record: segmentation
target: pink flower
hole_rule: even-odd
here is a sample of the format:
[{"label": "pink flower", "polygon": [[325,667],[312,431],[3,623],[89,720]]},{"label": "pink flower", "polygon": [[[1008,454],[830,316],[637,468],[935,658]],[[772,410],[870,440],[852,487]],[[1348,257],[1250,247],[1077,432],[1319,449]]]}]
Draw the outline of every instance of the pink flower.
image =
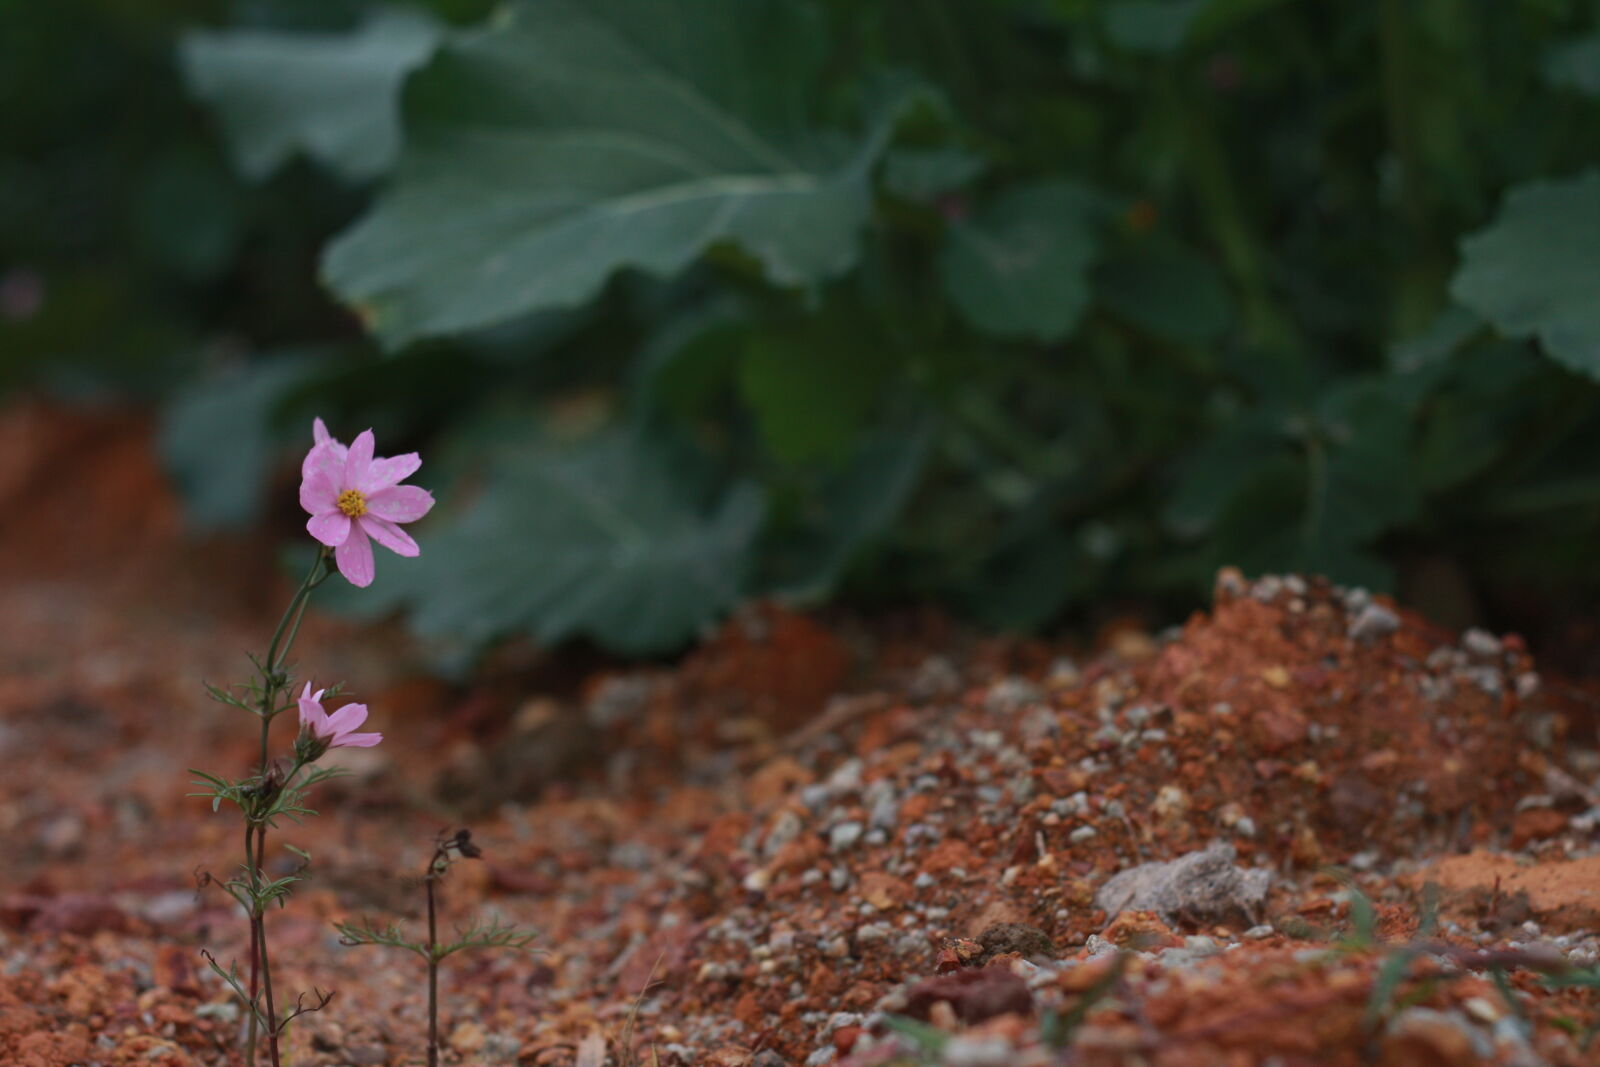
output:
[{"label": "pink flower", "polygon": [[334,550],[339,571],[358,588],[370,585],[374,577],[372,540],[404,557],[418,556],[419,546],[397,524],[413,522],[426,514],[435,503],[430,493],[419,487],[398,484],[421,467],[421,459],[415,452],[390,458],[374,457],[374,434],[369,428],[348,447],[331,436],[320,417],[314,423],[315,444],[303,461],[300,501],[311,517],[306,526],[312,537]]},{"label": "pink flower", "polygon": [[330,715],[322,708],[321,700],[326,690],[311,691],[311,684],[307,682],[298,702],[302,733],[310,736],[327,748],[348,747],[371,747],[381,743],[382,733],[354,733],[368,717],[368,707],[363,704],[347,704]]}]

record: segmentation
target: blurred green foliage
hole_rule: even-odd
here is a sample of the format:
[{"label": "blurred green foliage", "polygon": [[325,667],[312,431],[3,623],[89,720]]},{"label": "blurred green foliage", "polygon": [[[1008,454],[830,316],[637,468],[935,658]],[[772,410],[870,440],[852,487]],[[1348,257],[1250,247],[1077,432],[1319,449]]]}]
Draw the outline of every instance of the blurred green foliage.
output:
[{"label": "blurred green foliage", "polygon": [[[1196,597],[1218,565],[1318,571],[1383,588],[1419,562],[1445,561],[1489,596],[1512,585],[1589,597],[1600,585],[1591,552],[1600,527],[1600,14],[1588,0],[1304,2],[1273,0],[516,0],[393,7],[357,0],[78,0],[47,5],[0,4],[0,72],[9,106],[0,117],[0,383],[142,390],[168,399],[165,451],[203,521],[256,520],[273,457],[305,445],[314,410],[348,435],[374,424],[387,451],[421,446],[441,499],[415,563],[386,558],[365,611],[408,609],[419,631],[464,660],[499,635],[588,636],[628,653],[672,649],[742,597],[940,599],[991,625],[1041,626],[1088,602]],[[237,442],[245,467],[218,462],[219,439]]]}]

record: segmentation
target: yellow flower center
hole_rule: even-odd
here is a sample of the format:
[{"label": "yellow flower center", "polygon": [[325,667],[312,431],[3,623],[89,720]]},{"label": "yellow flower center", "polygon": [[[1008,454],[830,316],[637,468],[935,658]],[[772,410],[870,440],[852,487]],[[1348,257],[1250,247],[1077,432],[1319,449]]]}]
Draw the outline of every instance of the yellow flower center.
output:
[{"label": "yellow flower center", "polygon": [[337,506],[343,514],[353,519],[363,516],[368,510],[365,496],[359,490],[351,488],[342,492],[337,499]]}]

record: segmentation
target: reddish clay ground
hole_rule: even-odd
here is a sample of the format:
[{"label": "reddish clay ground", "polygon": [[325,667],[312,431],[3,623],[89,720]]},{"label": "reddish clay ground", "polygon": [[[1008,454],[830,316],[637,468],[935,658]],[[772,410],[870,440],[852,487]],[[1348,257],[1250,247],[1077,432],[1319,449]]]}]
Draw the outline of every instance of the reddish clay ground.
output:
[{"label": "reddish clay ground", "polygon": [[[455,957],[443,980],[447,1062],[556,1065],[1043,1064],[1579,1064],[1600,1061],[1580,1040],[1600,1019],[1599,992],[1544,982],[1600,960],[1600,771],[1589,704],[1545,679],[1515,636],[1444,634],[1388,602],[1294,577],[1247,580],[1225,571],[1211,611],[1160,637],[1122,630],[1093,658],[1038,643],[980,639],[934,620],[843,626],[754,606],[674,667],[581,671],[571,660],[508,653],[467,688],[426,677],[398,629],[311,619],[298,645],[301,674],[353,682],[387,741],[344,759],[354,776],[320,790],[321,818],[277,837],[314,853],[314,878],[271,923],[280,990],[335,989],[332,1004],[293,1027],[286,1063],[375,1065],[421,1063],[423,985],[413,958],[337,945],[334,919],[415,920],[422,901],[413,883],[440,829],[470,824],[487,858],[458,866],[443,889],[447,915],[496,915],[539,928],[545,952]],[[240,1012],[198,953],[238,958],[244,926],[220,891],[196,891],[196,872],[226,873],[239,861],[236,819],[186,797],[189,765],[242,775],[251,763],[253,722],[205,700],[197,681],[243,676],[243,651],[261,646],[285,591],[266,564],[270,543],[187,542],[139,419],[16,408],[0,416],[0,760],[0,1063],[19,1066],[233,1064]],[[1234,849],[1217,892],[1108,915],[1107,879],[1140,864],[1192,854],[1221,841]],[[1377,908],[1373,936],[1360,938],[1351,892],[1328,867],[1342,867]],[[1415,947],[1390,996],[1372,997],[1380,969]],[[896,1038],[903,1016],[924,1020],[920,1038]],[[1437,894],[1438,930],[1418,931]],[[274,870],[292,872],[296,857],[279,849]]]}]

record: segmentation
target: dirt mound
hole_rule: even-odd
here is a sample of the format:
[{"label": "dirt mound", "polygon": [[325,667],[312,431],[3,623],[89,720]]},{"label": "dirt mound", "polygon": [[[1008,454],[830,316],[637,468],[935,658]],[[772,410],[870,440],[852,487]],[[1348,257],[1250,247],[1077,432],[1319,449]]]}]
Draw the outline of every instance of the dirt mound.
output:
[{"label": "dirt mound", "polygon": [[[341,918],[414,919],[420,902],[408,879],[454,812],[434,789],[466,766],[485,862],[463,865],[444,886],[446,921],[488,911],[541,929],[545,953],[466,957],[443,977],[448,1063],[624,1064],[626,1031],[645,1064],[748,1067],[938,1063],[971,1067],[1063,1062],[1154,1065],[1588,1063],[1580,1037],[1600,1016],[1592,983],[1600,946],[1592,928],[1600,758],[1570,742],[1569,716],[1515,637],[1445,634],[1384,599],[1295,576],[1246,580],[1225,571],[1212,609],[1163,636],[1123,632],[1103,655],[1080,661],[1044,643],[985,639],[949,626],[833,625],[764,605],[746,610],[677,667],[603,672],[568,690],[466,691],[415,679],[370,696],[385,745],[359,753],[356,776],[317,798],[327,816],[281,836],[315,855],[315,877],[271,924],[284,989],[336,988],[331,1009],[298,1021],[290,1042],[296,1065],[413,1063],[421,1043],[421,979],[409,960],[338,948],[327,924]],[[170,571],[192,561],[140,431],[126,430],[133,454],[86,464],[4,537],[50,566],[14,568],[0,588],[0,623],[17,636],[0,649],[0,824],[0,1062],[20,1065],[229,1063],[240,1011],[197,956],[206,947],[225,963],[243,952],[240,923],[217,892],[195,893],[194,871],[231,867],[235,824],[186,798],[186,765],[247,765],[250,733],[199,696],[197,675],[226,679],[271,620],[247,598],[217,610]],[[405,645],[315,617],[303,637],[307,671],[399,680],[409,673]],[[106,493],[135,467],[150,514],[132,524],[140,552],[160,562],[104,595],[123,562],[66,520],[85,502],[134,507]],[[30,439],[55,464],[105,449]],[[0,474],[0,493],[33,495],[32,470]]]}]

